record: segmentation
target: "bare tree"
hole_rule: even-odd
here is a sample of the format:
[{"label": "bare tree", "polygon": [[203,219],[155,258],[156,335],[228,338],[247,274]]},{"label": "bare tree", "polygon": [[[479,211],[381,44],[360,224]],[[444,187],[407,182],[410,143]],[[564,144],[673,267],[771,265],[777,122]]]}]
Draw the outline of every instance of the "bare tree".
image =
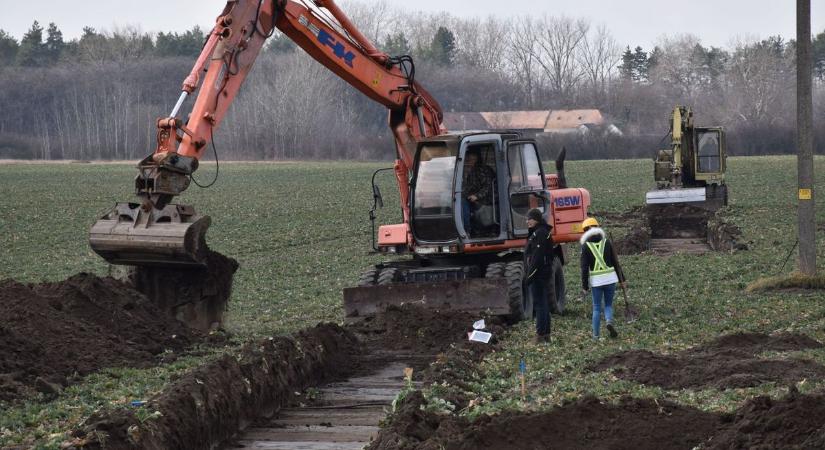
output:
[{"label": "bare tree", "polygon": [[582,68],[578,62],[578,54],[581,50],[581,46],[589,29],[589,23],[583,19],[573,19],[565,16],[555,17],[546,15],[536,23],[539,30],[537,43],[540,51],[533,54],[548,80],[551,91],[563,102],[572,102],[574,90],[584,74]]},{"label": "bare tree", "polygon": [[386,36],[394,31],[399,26],[401,13],[396,7],[390,5],[384,0],[379,0],[374,2],[366,3],[355,1],[348,1],[342,4],[341,8],[345,11],[347,15],[364,35],[371,40],[373,44],[380,47],[380,43]]},{"label": "bare tree", "polygon": [[659,52],[656,64],[651,70],[651,80],[672,87],[675,91],[672,96],[683,102],[692,104],[696,102],[697,94],[700,90],[699,85],[696,81],[696,72],[693,67],[691,55],[697,45],[701,45],[699,38],[691,34],[679,34],[674,36],[664,36],[658,40],[657,45]]},{"label": "bare tree", "polygon": [[785,99],[793,97],[793,63],[790,56],[786,54],[783,44],[777,40],[769,39],[759,42],[739,43],[731,58],[728,70],[728,85],[726,90],[727,108],[736,122],[752,125],[774,125],[793,115],[793,110]]},{"label": "bare tree", "polygon": [[508,44],[506,37],[512,33],[511,24],[492,17],[488,17],[483,21],[475,18],[466,20],[457,21],[454,26],[456,34],[460,61],[471,66],[489,70],[498,73],[503,73],[505,64],[504,56]]},{"label": "bare tree", "polygon": [[539,52],[536,21],[528,16],[523,16],[510,23],[505,56],[513,80],[521,87],[526,107],[530,108],[534,107],[536,91],[538,87],[538,64],[536,56]]},{"label": "bare tree", "polygon": [[597,104],[603,104],[606,100],[606,95],[610,80],[615,68],[621,59],[621,52],[620,48],[607,28],[602,24],[592,33],[586,35],[581,44],[581,50],[579,54],[579,63],[583,71],[592,94],[591,100]]}]

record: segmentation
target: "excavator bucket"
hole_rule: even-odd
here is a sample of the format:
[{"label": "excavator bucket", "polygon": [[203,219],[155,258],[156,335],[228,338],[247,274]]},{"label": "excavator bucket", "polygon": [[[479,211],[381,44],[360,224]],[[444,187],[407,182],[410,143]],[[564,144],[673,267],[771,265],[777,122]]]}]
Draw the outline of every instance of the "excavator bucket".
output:
[{"label": "excavator bucket", "polygon": [[508,315],[511,311],[509,301],[507,280],[503,278],[476,278],[463,280],[449,281],[403,283],[345,288],[343,293],[345,315],[346,319],[351,321],[378,314],[391,306],[399,306],[407,304],[419,305],[425,308],[446,311],[464,311],[472,313],[486,313],[494,315]]},{"label": "excavator bucket", "polygon": [[138,203],[118,203],[91,227],[89,241],[92,249],[111,264],[187,268],[204,267],[206,255],[205,234],[210,224],[210,217],[197,215],[192,206],[170,204],[159,210],[154,208],[147,212]]}]

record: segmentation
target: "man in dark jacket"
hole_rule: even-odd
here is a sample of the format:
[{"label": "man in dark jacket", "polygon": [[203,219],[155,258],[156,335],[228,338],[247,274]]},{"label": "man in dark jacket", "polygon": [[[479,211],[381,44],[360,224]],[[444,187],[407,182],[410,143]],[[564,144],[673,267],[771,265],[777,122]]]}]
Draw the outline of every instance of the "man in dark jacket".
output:
[{"label": "man in dark jacket", "polygon": [[462,210],[463,226],[468,233],[474,234],[474,225],[471,221],[472,214],[481,208],[492,204],[494,192],[495,176],[495,172],[488,166],[480,161],[480,152],[476,149],[471,149],[465,154],[464,169],[464,174],[462,198],[463,203]]},{"label": "man in dark jacket", "polygon": [[532,209],[528,212],[527,221],[529,234],[524,252],[524,268],[528,294],[532,298],[536,321],[536,342],[549,342],[550,326],[551,322],[549,302],[555,302],[555,288],[552,270],[553,266],[554,245],[551,232],[552,227],[545,222],[541,209]]},{"label": "man in dark jacket", "polygon": [[595,218],[588,218],[581,224],[584,232],[580,239],[581,249],[581,268],[582,290],[585,295],[590,287],[592,291],[593,308],[592,313],[592,330],[594,339],[600,339],[600,322],[602,299],[604,302],[604,308],[605,318],[607,322],[606,327],[611,338],[616,338],[618,334],[613,323],[613,314],[612,303],[617,283],[621,283],[624,288],[626,284],[624,275],[613,247]]}]

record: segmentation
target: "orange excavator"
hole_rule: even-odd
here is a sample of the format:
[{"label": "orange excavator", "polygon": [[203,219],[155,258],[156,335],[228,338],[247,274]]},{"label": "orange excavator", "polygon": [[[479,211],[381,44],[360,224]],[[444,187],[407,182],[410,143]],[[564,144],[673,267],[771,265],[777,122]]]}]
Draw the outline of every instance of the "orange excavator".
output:
[{"label": "orange excavator", "polygon": [[[532,302],[523,293],[521,252],[527,235],[526,214],[530,208],[541,207],[553,228],[555,243],[578,241],[591,197],[585,189],[565,187],[562,160],[557,161],[558,174],[545,174],[536,143],[509,130],[448,133],[442,123],[442,111],[436,100],[415,80],[415,64],[410,56],[390,56],[378,50],[356,27],[332,0],[228,0],[192,70],[183,82],[181,95],[169,116],[157,120],[157,149],[138,164],[139,173],[135,179],[136,202],[118,204],[91,227],[90,247],[110,263],[178,270],[205,266],[205,234],[211,218],[198,214],[192,206],[171,202],[186,190],[211,139],[255,61],[266,39],[277,29],[339,77],[389,110],[388,124],[395,138],[396,158],[393,169],[398,186],[403,214],[403,223],[378,227],[377,249],[388,255],[408,255],[367,269],[356,287],[344,289],[344,307],[347,317],[354,318],[373,314],[392,304],[417,303],[435,308],[490,312],[517,320],[532,315]],[[187,122],[177,117],[187,98],[198,92]],[[467,195],[468,179],[487,195]],[[560,277],[563,252],[558,249],[555,276]],[[484,171],[487,177],[473,177],[472,171]]]}]

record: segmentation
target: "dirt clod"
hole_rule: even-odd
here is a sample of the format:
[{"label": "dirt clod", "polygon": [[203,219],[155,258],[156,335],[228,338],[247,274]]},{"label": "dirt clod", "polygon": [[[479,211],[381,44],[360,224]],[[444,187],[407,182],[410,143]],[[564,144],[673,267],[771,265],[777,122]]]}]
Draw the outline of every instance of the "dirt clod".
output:
[{"label": "dirt clod", "polygon": [[823,347],[822,344],[804,335],[789,334],[776,336],[752,333],[740,333],[721,337],[705,345],[671,355],[663,355],[644,350],[632,350],[608,356],[592,367],[595,371],[613,369],[617,376],[644,384],[656,385],[669,389],[704,387],[714,387],[720,389],[750,387],[769,382],[795,383],[804,379],[825,379],[825,367],[813,361],[805,359],[768,359],[757,357],[759,353],[767,351],[789,351]]},{"label": "dirt clod", "polygon": [[36,284],[23,284],[10,280],[0,281],[0,361],[0,400],[9,401],[32,395],[37,391],[44,392],[50,395],[79,377],[106,367],[120,366],[147,367],[158,363],[160,354],[165,350],[180,351],[200,338],[173,318],[165,315],[144,296],[122,281],[81,273],[60,282]]}]

